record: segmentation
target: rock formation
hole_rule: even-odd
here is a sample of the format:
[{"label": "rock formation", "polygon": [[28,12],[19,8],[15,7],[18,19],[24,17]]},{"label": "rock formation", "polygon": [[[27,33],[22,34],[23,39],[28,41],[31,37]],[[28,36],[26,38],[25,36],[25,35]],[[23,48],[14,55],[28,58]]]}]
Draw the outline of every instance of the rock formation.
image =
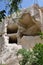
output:
[{"label": "rock formation", "polygon": [[[40,22],[31,17],[32,16],[28,13],[24,13],[21,17],[18,24],[19,24],[20,27],[19,28],[20,33],[24,35],[32,36],[33,35],[37,35],[39,31],[40,32],[41,31],[40,24]],[[32,34],[32,32],[33,32],[33,33]]]},{"label": "rock formation", "polygon": [[18,29],[18,26],[15,24],[9,24],[7,27],[7,33],[9,34],[13,33],[17,33]]},{"label": "rock formation", "polygon": [[[30,15],[33,14],[34,11],[30,8],[30,10],[27,12],[27,10],[24,11],[23,12],[20,12],[18,13],[19,15],[17,16],[16,15],[13,15],[13,17],[12,16],[7,17],[4,19],[4,26],[3,27],[4,29],[3,30],[4,30],[4,32],[2,36],[4,38],[4,45],[2,44],[2,46],[0,47],[1,48],[0,61],[2,61],[0,63],[2,63],[2,64],[7,64],[7,65],[19,65],[17,56],[16,56],[16,54],[18,50],[21,49],[22,47],[23,46],[23,48],[32,48],[35,45],[35,43],[43,42],[43,40],[41,40],[39,36],[36,36],[38,32],[40,32],[41,31],[41,25],[43,20],[42,19],[43,17],[41,16],[42,15],[42,9],[41,9],[38,7],[38,10],[37,10],[36,5],[33,6],[35,7],[36,10],[35,11],[37,10],[39,12],[35,13],[35,16],[34,15]],[[20,43],[18,43],[18,38]],[[43,29],[43,25],[42,25],[42,29]],[[33,11],[32,14],[31,11]],[[2,41],[0,42],[1,43]],[[40,11],[39,10],[40,9]],[[38,14],[36,15],[36,14]],[[37,15],[39,15],[37,16]],[[21,45],[23,45],[21,46]],[[41,12],[40,12],[41,11]],[[22,37],[22,38],[21,38]],[[1,40],[1,39],[0,39]],[[10,44],[9,44],[10,43]]]}]

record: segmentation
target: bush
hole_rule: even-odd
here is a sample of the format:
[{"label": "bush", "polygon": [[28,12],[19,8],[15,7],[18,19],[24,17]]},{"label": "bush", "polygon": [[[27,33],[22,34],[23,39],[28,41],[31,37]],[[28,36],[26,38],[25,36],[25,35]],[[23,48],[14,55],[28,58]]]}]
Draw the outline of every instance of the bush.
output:
[{"label": "bush", "polygon": [[0,64],[3,65],[7,65],[5,64]]},{"label": "bush", "polygon": [[39,43],[38,45],[37,43],[33,49],[35,56],[38,58],[37,65],[43,65],[43,44]]},{"label": "bush", "polygon": [[34,56],[34,52],[29,50],[24,49],[20,49],[17,54],[17,55],[22,54],[22,58],[23,56],[22,60],[19,61],[19,64],[22,65],[32,65],[36,63],[37,62],[37,58]]},{"label": "bush", "polygon": [[40,37],[42,41],[43,38],[43,32],[39,32],[38,34]]}]

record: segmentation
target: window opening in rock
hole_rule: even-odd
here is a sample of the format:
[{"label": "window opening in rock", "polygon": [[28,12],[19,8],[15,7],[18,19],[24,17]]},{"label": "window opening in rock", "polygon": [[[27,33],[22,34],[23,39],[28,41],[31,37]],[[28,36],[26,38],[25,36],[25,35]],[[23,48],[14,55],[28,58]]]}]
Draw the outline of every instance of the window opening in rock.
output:
[{"label": "window opening in rock", "polygon": [[12,35],[14,36],[9,36],[9,43],[12,43],[10,44],[15,43],[17,44],[17,39],[16,35]]}]

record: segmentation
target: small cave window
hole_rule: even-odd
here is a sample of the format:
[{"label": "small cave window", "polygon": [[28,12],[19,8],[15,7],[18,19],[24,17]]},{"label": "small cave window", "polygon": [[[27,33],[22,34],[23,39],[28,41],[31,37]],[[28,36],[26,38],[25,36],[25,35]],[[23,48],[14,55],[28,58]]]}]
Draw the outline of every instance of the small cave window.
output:
[{"label": "small cave window", "polygon": [[17,38],[14,34],[13,36],[9,36],[9,44],[11,44],[16,43],[17,45]]}]

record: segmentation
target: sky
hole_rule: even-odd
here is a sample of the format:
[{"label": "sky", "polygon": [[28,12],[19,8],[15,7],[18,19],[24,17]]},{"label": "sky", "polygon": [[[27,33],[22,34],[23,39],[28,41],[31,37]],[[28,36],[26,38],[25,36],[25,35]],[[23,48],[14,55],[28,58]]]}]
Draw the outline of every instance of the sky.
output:
[{"label": "sky", "polygon": [[[37,3],[41,6],[43,6],[43,0],[29,0],[23,0],[21,4],[22,9],[23,8],[27,8],[33,4],[34,4],[34,2],[35,1],[36,4]],[[6,9],[4,10],[6,10],[6,14],[8,14],[8,11],[5,7],[8,2],[7,1],[9,0],[6,0],[6,3],[5,0],[1,0],[0,3],[0,10]]]}]

